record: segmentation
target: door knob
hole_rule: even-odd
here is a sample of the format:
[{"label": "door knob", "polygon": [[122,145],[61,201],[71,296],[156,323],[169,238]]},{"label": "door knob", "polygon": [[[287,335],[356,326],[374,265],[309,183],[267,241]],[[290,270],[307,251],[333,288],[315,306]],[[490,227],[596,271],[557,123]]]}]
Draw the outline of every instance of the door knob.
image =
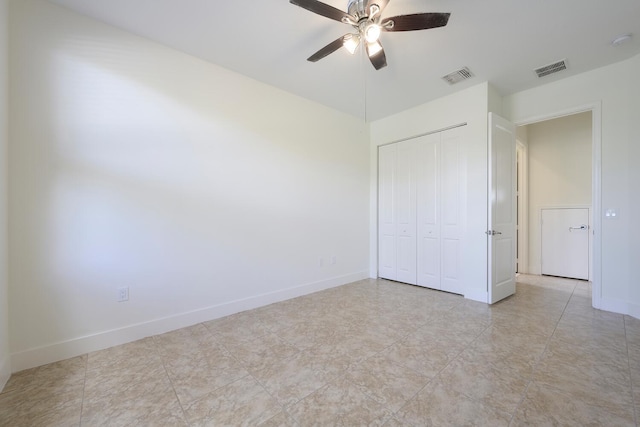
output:
[{"label": "door knob", "polygon": [[485,232],[485,234],[493,236],[494,235],[500,235],[503,233],[498,231],[493,230],[489,230]]},{"label": "door knob", "polygon": [[573,230],[584,230],[588,229],[588,226],[584,224],[579,227],[569,227],[569,231],[571,232]]}]

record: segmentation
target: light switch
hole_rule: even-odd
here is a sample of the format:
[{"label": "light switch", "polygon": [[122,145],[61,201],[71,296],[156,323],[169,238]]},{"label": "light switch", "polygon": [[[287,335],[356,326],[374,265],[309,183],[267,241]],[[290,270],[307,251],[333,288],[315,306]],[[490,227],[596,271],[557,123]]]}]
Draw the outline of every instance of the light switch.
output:
[{"label": "light switch", "polygon": [[605,211],[605,219],[617,219],[618,217],[618,210],[614,208],[610,208]]}]

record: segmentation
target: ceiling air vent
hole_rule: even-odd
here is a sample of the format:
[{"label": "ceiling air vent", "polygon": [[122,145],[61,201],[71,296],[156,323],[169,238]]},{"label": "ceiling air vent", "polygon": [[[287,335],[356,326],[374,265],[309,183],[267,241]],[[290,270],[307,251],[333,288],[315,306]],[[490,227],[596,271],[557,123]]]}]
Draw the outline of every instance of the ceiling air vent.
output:
[{"label": "ceiling air vent", "polygon": [[538,68],[534,70],[538,77],[539,78],[567,69],[566,60],[564,59],[554,63]]},{"label": "ceiling air vent", "polygon": [[442,77],[448,84],[452,85],[473,77],[473,75],[467,67],[462,68],[450,73]]}]

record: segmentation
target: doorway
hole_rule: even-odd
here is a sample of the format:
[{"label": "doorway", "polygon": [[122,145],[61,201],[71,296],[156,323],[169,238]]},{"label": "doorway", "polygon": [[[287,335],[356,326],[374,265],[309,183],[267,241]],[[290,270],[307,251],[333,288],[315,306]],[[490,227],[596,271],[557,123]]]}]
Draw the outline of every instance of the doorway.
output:
[{"label": "doorway", "polygon": [[[588,280],[596,282],[594,274],[594,243],[596,226],[593,213],[598,203],[599,173],[599,136],[595,131],[599,126],[599,108],[593,108],[543,118],[518,125],[518,245],[519,260],[517,267],[518,273],[563,275],[562,269],[547,268],[552,261],[558,265],[557,252],[545,250],[563,238],[575,239],[579,233],[585,235],[579,240],[588,246],[578,252],[589,259],[576,259],[576,255],[568,251],[560,254],[567,257],[559,263],[588,265]],[[586,209],[589,220],[560,229],[550,231],[551,223],[544,225],[543,213],[566,211],[575,212],[579,209]],[[586,279],[581,273],[577,278]],[[594,307],[597,298],[594,291]],[[555,243],[549,244],[552,237]],[[548,263],[545,267],[545,256]]]}]

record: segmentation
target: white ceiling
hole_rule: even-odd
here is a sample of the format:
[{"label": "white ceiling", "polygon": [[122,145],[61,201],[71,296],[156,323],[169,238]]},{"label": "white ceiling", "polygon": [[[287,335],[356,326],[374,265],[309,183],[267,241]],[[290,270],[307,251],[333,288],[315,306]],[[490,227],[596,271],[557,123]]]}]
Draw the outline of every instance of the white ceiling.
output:
[{"label": "white ceiling", "polygon": [[[282,0],[49,0],[101,21],[122,28],[271,85],[367,120],[375,120],[488,80],[504,95],[620,61],[640,53],[640,0],[391,0],[383,16],[425,12],[452,12],[447,27],[422,31],[383,34],[381,38],[386,53],[388,66],[376,72],[360,49],[352,58],[343,48],[315,64],[305,59],[325,45],[350,31],[351,27],[314,14]],[[532,69],[566,58],[570,69],[538,80]],[[463,66],[468,66],[476,77],[450,87],[440,77]],[[636,34],[629,43],[616,47],[610,45],[611,40],[624,33]],[[346,11],[347,0],[325,0],[333,6]]]}]

